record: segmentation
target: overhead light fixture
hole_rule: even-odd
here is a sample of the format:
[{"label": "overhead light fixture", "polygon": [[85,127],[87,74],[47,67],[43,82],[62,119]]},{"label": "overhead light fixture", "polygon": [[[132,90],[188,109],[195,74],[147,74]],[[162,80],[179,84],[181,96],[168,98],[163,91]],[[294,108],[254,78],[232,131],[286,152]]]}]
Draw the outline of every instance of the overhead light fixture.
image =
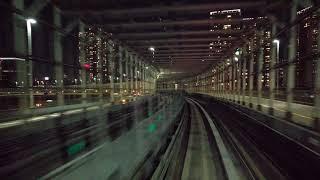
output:
[{"label": "overhead light fixture", "polygon": [[280,40],[276,39],[275,40],[274,38],[273,43],[280,44]]},{"label": "overhead light fixture", "polygon": [[36,20],[32,18],[29,18],[25,20],[28,22],[26,23],[35,24],[38,22]]},{"label": "overhead light fixture", "polygon": [[154,52],[155,50],[156,49],[152,46],[151,45],[148,49],[150,50],[148,51]]}]

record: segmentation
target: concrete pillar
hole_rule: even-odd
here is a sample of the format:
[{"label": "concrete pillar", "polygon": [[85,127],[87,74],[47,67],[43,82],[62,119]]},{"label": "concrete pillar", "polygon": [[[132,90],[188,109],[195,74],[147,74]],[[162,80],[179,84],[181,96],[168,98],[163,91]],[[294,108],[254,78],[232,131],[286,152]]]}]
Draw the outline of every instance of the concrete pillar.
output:
[{"label": "concrete pillar", "polygon": [[[316,69],[315,86],[314,90],[315,96],[313,110],[313,114],[315,121],[315,127],[319,133],[320,129],[320,58],[318,55],[316,63]],[[318,33],[317,42],[318,52],[320,52],[320,33]],[[318,21],[318,32],[320,29],[320,24]]]},{"label": "concrete pillar", "polygon": [[98,60],[97,69],[97,78],[99,93],[99,101],[101,101],[102,103],[103,99],[103,69],[102,50],[102,38],[101,31],[98,32],[97,41],[98,50],[97,53]]},{"label": "concrete pillar", "polygon": [[[13,14],[13,24],[12,22],[13,28],[12,26],[13,39],[14,43],[13,44],[13,50],[15,54],[24,56],[27,55],[27,37],[25,28],[26,26],[26,21],[20,19],[24,18],[14,12]],[[27,76],[27,61],[16,61],[16,67],[17,69],[16,74],[16,78],[19,86],[22,86],[24,91],[26,95],[22,96],[19,96],[19,108],[20,110],[24,110],[29,107],[29,103],[28,102],[30,98],[30,96],[28,96],[29,91],[27,81],[28,81]],[[18,0],[12,0],[12,4],[15,8],[23,11],[25,9],[24,5],[24,1]]]},{"label": "concrete pillar", "polygon": [[136,93],[138,90],[138,72],[137,74],[138,68],[138,58],[137,54],[134,58],[134,70],[135,84],[135,89],[134,87]]},{"label": "concrete pillar", "polygon": [[84,66],[86,63],[86,54],[85,50],[86,46],[85,31],[85,25],[81,22],[80,21],[79,28],[79,35],[80,33],[79,44],[80,48],[79,57],[80,66],[81,66],[79,74],[80,74],[80,78],[81,86],[80,84],[82,91],[82,103],[86,103],[87,97],[86,87],[87,85],[87,71],[84,67]]},{"label": "concrete pillar", "polygon": [[237,81],[236,83],[237,79],[237,62],[234,62],[232,68],[232,101],[235,102],[236,102],[237,90]]},{"label": "concrete pillar", "polygon": [[[59,105],[63,105],[64,103],[64,96],[62,92],[63,90],[63,81],[64,73],[63,66],[63,62],[62,39],[62,33],[61,35],[59,31],[53,31],[53,58],[55,63],[54,68],[54,79],[56,80],[57,98],[57,104]],[[53,8],[53,20],[54,24],[56,27],[60,27],[62,26],[61,21],[61,17],[60,10],[54,7]]]},{"label": "concrete pillar", "polygon": [[241,98],[241,79],[242,75],[241,77],[242,70],[242,66],[243,56],[242,57],[239,61],[238,63],[238,67],[236,71],[237,71],[237,100],[238,104],[240,104]]},{"label": "concrete pillar", "polygon": [[[263,43],[260,43],[259,53],[258,62],[257,60],[258,64],[257,62],[258,69],[256,70],[258,70],[257,87],[258,85],[257,90],[258,94],[257,99],[257,108],[259,111],[262,110],[261,102],[262,92],[262,86],[263,82],[262,84],[263,77],[262,79],[263,73],[263,68],[264,52]],[[259,40],[262,41],[262,39]]]},{"label": "concrete pillar", "polygon": [[249,107],[253,107],[252,101],[253,85],[253,78],[254,76],[253,71],[254,63],[253,65],[254,58],[253,45],[252,47],[253,43],[251,43],[251,52],[249,62],[249,74],[248,72],[249,78]]},{"label": "concrete pillar", "polygon": [[140,59],[138,59],[138,68],[137,75],[138,79],[137,77],[138,81],[138,90],[141,95],[142,92],[142,70],[141,66],[142,68],[142,63]]},{"label": "concrete pillar", "polygon": [[120,88],[119,92],[121,99],[123,95],[122,96],[123,92],[123,49],[119,44],[118,49],[118,53],[120,54],[118,54],[119,70],[119,90]]},{"label": "concrete pillar", "polygon": [[246,89],[247,85],[246,84],[247,81],[246,80],[247,74],[246,76],[247,70],[247,51],[245,51],[244,54],[243,62],[242,71],[242,105],[243,105],[247,104],[245,103]]},{"label": "concrete pillar", "polygon": [[219,64],[218,66],[217,72],[218,76],[218,97],[221,98],[222,86],[221,87],[222,80],[221,76],[222,78],[221,73],[221,67]]},{"label": "concrete pillar", "polygon": [[109,68],[108,68],[110,71],[110,77],[109,75],[110,81],[110,99],[111,103],[114,103],[115,99],[114,98],[114,87],[115,89],[114,82],[115,75],[114,64],[115,64],[114,59],[114,51],[113,42],[111,41],[109,41],[108,46],[109,47],[108,62]]},{"label": "concrete pillar", "polygon": [[[290,27],[290,32],[288,50],[288,59],[287,78],[287,90],[286,95],[287,93],[286,103],[287,107],[286,112],[286,118],[289,120],[293,119],[292,118],[292,105],[294,93],[293,91],[295,87],[295,71],[296,67],[294,62],[296,59],[297,39],[297,27],[295,26],[291,28]],[[293,23],[295,22],[297,14],[297,3],[296,1],[292,1],[291,8],[291,13],[290,22]]]},{"label": "concrete pillar", "polygon": [[125,52],[125,73],[126,71],[125,75],[126,74],[125,78],[126,86],[126,90],[128,94],[130,92],[129,81],[129,75],[130,77],[129,72],[129,66],[130,64],[129,59],[130,61],[129,56],[129,54],[127,50]]},{"label": "concrete pillar", "polygon": [[226,99],[226,77],[225,79],[226,71],[225,73],[226,69],[226,68],[224,64],[222,66],[222,97]]},{"label": "concrete pillar", "polygon": [[133,93],[135,89],[134,86],[134,59],[132,54],[130,54],[130,78],[131,80],[130,85],[131,89],[131,93]]},{"label": "concrete pillar", "polygon": [[228,99],[231,101],[233,98],[233,94],[232,96],[233,92],[233,84],[234,86],[233,82],[234,84],[233,77],[234,73],[233,72],[233,65],[231,64],[228,68],[229,82],[229,88]]},{"label": "concrete pillar", "polygon": [[142,81],[141,79],[142,83],[142,93],[145,94],[145,72],[146,66],[143,62],[142,67]]},{"label": "concrete pillar", "polygon": [[[273,105],[275,94],[276,76],[276,71],[275,66],[277,57],[278,49],[276,44],[274,43],[272,43],[271,46],[271,52],[270,67],[270,71],[269,88],[269,108],[268,110],[269,114],[273,115],[274,111]],[[272,26],[272,37],[274,37],[276,33],[276,26],[274,23]]]}]

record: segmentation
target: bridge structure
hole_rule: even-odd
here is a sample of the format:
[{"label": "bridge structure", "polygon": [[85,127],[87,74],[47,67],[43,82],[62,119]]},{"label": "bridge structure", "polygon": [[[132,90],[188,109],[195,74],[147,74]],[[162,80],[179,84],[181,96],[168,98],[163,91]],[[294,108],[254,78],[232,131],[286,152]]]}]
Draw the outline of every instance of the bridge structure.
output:
[{"label": "bridge structure", "polygon": [[183,0],[117,1],[91,0],[66,1],[58,0],[5,0],[0,3],[0,176],[7,179],[208,179],[319,179],[320,155],[320,59],[320,15],[318,0],[281,0],[277,1],[259,0],[219,0],[215,1],[203,0],[195,2]]}]

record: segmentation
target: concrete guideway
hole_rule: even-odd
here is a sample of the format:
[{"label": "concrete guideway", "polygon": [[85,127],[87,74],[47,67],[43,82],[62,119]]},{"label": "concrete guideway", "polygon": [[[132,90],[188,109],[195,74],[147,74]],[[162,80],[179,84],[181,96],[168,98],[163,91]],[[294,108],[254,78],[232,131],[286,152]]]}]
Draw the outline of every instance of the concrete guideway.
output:
[{"label": "concrete guideway", "polygon": [[221,179],[222,174],[218,172],[218,163],[214,161],[215,159],[211,151],[207,133],[205,129],[201,115],[195,104],[192,104],[189,102],[192,107],[191,110],[191,125],[188,145],[187,152],[184,165],[181,179],[185,180],[192,179],[200,179],[204,180],[215,179]]},{"label": "concrete guideway", "polygon": [[[293,109],[292,116],[292,122],[308,127],[312,128],[313,127],[315,123],[315,119],[313,117],[313,106],[295,103],[292,103],[292,111]],[[274,116],[282,118],[286,117],[286,101],[274,100],[273,101]],[[262,107],[262,112],[267,113],[268,113],[270,107],[269,103],[270,100],[266,98],[260,98],[260,104]],[[253,105],[254,109],[257,109],[258,103],[257,97],[252,97],[251,102]],[[244,96],[244,99],[241,95],[240,99],[248,106],[250,102],[250,98],[248,96]],[[200,93],[207,95],[216,97],[220,97],[215,94],[209,93]]]},{"label": "concrete guideway", "polygon": [[[216,150],[219,152],[221,160],[222,165],[223,163],[226,179],[230,179],[239,180],[243,178],[243,174],[241,173],[241,169],[236,165],[230,151],[226,146],[226,145],[221,136],[222,136],[219,132],[213,121],[209,115],[205,110],[199,103],[192,99],[189,99],[188,97],[188,101],[197,106],[198,106],[204,115],[209,124],[211,129],[211,133],[212,133],[215,139],[216,144],[218,149]],[[222,177],[218,177],[218,179],[220,178]]]}]

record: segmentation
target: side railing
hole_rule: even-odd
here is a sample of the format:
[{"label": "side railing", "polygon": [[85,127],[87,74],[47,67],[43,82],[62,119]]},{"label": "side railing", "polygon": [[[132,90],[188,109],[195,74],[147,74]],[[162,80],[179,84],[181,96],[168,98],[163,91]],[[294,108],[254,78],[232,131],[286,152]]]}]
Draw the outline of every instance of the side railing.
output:
[{"label": "side railing", "polygon": [[[0,142],[1,146],[0,151],[0,171],[1,177],[21,178],[22,177],[38,178],[57,168],[82,156],[107,142],[113,142],[131,130],[145,119],[151,118],[166,108],[180,107],[178,97],[171,95],[160,94],[151,96],[138,98],[136,101],[118,105],[102,104],[98,104],[94,106],[86,106],[76,109],[62,111],[24,119],[20,121],[12,121],[16,125],[0,128],[1,139]],[[154,127],[150,125],[149,130],[153,130]]]}]

